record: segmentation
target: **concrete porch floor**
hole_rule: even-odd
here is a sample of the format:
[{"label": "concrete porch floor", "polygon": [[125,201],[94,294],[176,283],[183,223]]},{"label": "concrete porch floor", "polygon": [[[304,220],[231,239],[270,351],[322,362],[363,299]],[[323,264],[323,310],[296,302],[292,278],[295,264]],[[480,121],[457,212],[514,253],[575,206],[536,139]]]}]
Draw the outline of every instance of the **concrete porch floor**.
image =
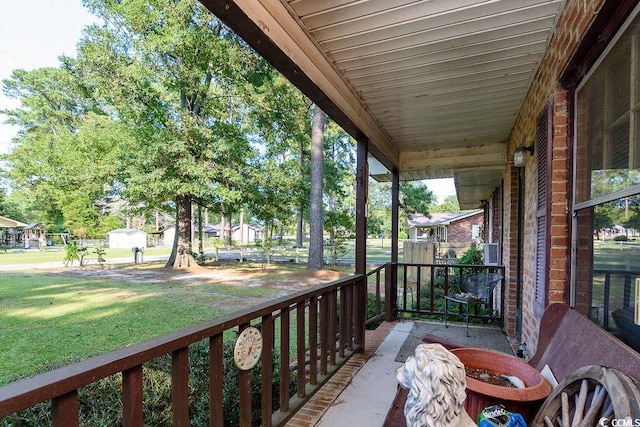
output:
[{"label": "concrete porch floor", "polygon": [[513,346],[499,328],[491,326],[471,326],[467,338],[465,326],[451,322],[448,328],[441,322],[435,322],[399,320],[391,323],[385,322],[374,331],[366,331],[365,344],[365,352],[354,356],[326,383],[286,425],[294,427],[330,427],[347,425],[375,427],[383,425],[397,392],[397,382],[395,376],[395,371],[427,334],[469,347],[489,348],[513,354]]}]

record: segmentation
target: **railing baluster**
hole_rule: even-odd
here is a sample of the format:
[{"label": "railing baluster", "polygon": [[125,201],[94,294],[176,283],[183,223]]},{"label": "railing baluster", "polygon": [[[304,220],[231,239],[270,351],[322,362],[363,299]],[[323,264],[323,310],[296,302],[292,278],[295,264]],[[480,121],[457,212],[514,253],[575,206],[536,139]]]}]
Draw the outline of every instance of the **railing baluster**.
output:
[{"label": "railing baluster", "polygon": [[347,286],[346,295],[346,299],[344,303],[346,306],[345,316],[346,318],[346,332],[345,337],[347,348],[347,350],[352,351],[354,347],[353,344],[353,320],[355,315],[353,309],[353,286]]},{"label": "railing baluster", "polygon": [[209,340],[209,397],[210,427],[223,425],[224,418],[223,405],[223,387],[224,383],[223,358],[223,333],[212,336]]},{"label": "railing baluster", "polygon": [[79,426],[79,411],[78,394],[77,390],[75,390],[52,399],[52,407],[53,427],[75,427]]},{"label": "railing baluster", "polygon": [[408,266],[405,265],[403,269],[404,274],[403,275],[403,309],[407,311],[407,294],[408,274]]},{"label": "railing baluster", "polygon": [[353,310],[354,314],[354,329],[355,343],[364,351],[365,339],[366,307],[367,296],[366,275],[358,281],[353,284],[355,297],[354,300],[354,306]]},{"label": "railing baluster", "polygon": [[309,310],[309,329],[308,333],[309,337],[309,344],[310,360],[309,364],[310,380],[310,385],[317,385],[318,361],[318,300],[315,296],[310,299]]},{"label": "railing baluster", "polygon": [[172,404],[173,426],[189,426],[189,421],[188,394],[189,391],[188,386],[189,373],[188,356],[188,347],[184,347],[172,352]]},{"label": "railing baluster", "polygon": [[327,361],[329,349],[329,294],[323,294],[320,303],[320,329],[319,327],[320,335],[320,375],[327,375]]},{"label": "railing baluster", "polygon": [[290,311],[289,307],[286,307],[281,310],[280,323],[280,404],[280,410],[286,413],[289,409],[289,393],[290,371],[289,367],[290,361]]},{"label": "railing baluster", "polygon": [[430,301],[429,305],[430,307],[430,311],[433,312],[435,311],[434,302],[435,304],[435,292],[436,272],[436,268],[431,267],[430,272],[430,282],[431,280],[430,289]]},{"label": "railing baluster", "polygon": [[375,309],[376,316],[378,316],[382,313],[380,313],[381,289],[380,282],[381,270],[377,270],[376,273],[376,282],[375,303]]},{"label": "railing baluster", "polygon": [[273,366],[272,362],[274,333],[273,330],[273,318],[272,314],[263,315],[261,325],[263,342],[262,353],[262,391],[261,402],[262,426],[267,427],[271,427],[272,405],[273,389],[272,391],[273,381]]},{"label": "railing baluster", "polygon": [[416,280],[417,278],[416,287],[416,291],[415,302],[416,306],[415,308],[419,313],[422,309],[421,302],[421,285],[422,280],[421,276],[422,271],[422,267],[417,267],[417,271]]},{"label": "railing baluster", "polygon": [[142,384],[143,372],[142,364],[123,372],[122,377],[122,389],[123,411],[123,425],[126,427],[140,426],[143,422],[143,388]]},{"label": "railing baluster", "polygon": [[604,329],[608,330],[609,326],[609,311],[610,293],[611,277],[611,273],[607,272],[605,275],[604,292],[604,296],[603,311],[604,311],[603,318],[603,325]]},{"label": "railing baluster", "polygon": [[347,300],[348,300],[346,287],[342,286],[340,289],[340,315],[339,319],[340,325],[339,348],[339,357],[344,359],[345,355],[345,349],[347,345],[348,341],[348,335],[347,331],[348,327],[348,322],[347,318],[348,306]]},{"label": "railing baluster", "polygon": [[[239,410],[240,426],[243,427],[250,427],[252,424],[252,407],[251,384],[251,370],[239,370],[238,378],[239,384],[239,402],[240,406]],[[247,323],[240,326],[239,331],[241,332],[251,324]]]},{"label": "railing baluster", "polygon": [[330,298],[329,300],[330,304],[329,311],[329,329],[328,333],[329,339],[329,365],[336,365],[336,354],[337,324],[337,297],[338,293],[337,290],[333,289],[330,294]]},{"label": "railing baluster", "polygon": [[296,317],[297,327],[297,370],[298,386],[297,384],[298,397],[305,397],[306,395],[305,379],[306,367],[305,354],[306,350],[305,317],[305,301],[300,301],[297,305],[297,313]]}]

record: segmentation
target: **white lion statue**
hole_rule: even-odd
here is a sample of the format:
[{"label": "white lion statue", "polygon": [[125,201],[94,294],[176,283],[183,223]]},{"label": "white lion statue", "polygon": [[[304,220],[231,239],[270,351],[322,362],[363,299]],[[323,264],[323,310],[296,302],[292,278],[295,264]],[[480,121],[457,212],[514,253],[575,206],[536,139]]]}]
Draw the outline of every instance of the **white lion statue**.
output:
[{"label": "white lion statue", "polygon": [[407,427],[455,427],[477,426],[464,409],[466,383],[464,366],[458,358],[440,344],[421,344],[415,348],[415,355],[408,358],[405,364],[396,370],[396,377],[401,387],[409,390],[404,410]]}]

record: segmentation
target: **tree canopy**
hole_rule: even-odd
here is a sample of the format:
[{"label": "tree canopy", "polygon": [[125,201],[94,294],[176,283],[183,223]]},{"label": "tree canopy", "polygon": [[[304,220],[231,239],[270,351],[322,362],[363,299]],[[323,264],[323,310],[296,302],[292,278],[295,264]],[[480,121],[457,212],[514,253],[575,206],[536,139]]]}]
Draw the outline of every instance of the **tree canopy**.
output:
[{"label": "tree canopy", "polygon": [[[191,222],[194,203],[231,220],[246,208],[251,218],[267,225],[288,222],[293,215],[304,218],[309,205],[310,135],[310,102],[296,89],[196,0],[157,0],[135,1],[89,0],[84,3],[102,22],[86,28],[78,46],[77,58],[62,57],[60,67],[15,72],[3,85],[7,96],[21,100],[22,107],[5,113],[21,129],[7,158],[8,176],[14,187],[24,189],[38,202],[32,204],[48,227],[63,227],[79,238],[99,236],[134,215],[149,219],[152,211],[173,212],[176,218],[176,240],[168,266],[187,267],[194,263],[191,236]],[[334,150],[326,167],[330,194],[343,196],[344,181],[348,181],[350,166],[337,141],[350,140],[340,128],[325,140],[325,149]]]}]

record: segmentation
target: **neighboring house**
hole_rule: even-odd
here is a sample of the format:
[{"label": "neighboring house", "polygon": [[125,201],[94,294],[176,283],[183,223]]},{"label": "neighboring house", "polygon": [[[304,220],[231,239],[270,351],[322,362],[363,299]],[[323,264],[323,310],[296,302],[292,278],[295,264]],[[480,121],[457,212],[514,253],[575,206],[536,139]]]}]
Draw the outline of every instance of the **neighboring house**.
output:
[{"label": "neighboring house", "polygon": [[132,248],[136,247],[141,248],[146,248],[147,244],[147,233],[141,230],[135,229],[115,229],[108,233],[109,248]]},{"label": "neighboring house", "polygon": [[36,223],[29,223],[24,229],[24,247],[28,249],[29,248],[40,248],[46,246],[45,228],[42,224]]},{"label": "neighboring house", "polygon": [[28,225],[19,221],[15,220],[5,217],[0,216],[0,244],[11,246],[21,246],[24,240],[24,228],[28,226]]},{"label": "neighboring house", "polygon": [[415,214],[409,215],[407,220],[409,227],[408,232],[410,240],[424,239],[428,239],[435,242],[458,243],[469,243],[477,239],[481,236],[484,214],[483,209],[463,212],[439,212],[433,213],[428,217],[423,214]]},{"label": "neighboring house", "polygon": [[208,225],[203,228],[203,232],[204,232],[206,238],[217,238],[221,237],[220,224],[216,224],[214,225]]}]

